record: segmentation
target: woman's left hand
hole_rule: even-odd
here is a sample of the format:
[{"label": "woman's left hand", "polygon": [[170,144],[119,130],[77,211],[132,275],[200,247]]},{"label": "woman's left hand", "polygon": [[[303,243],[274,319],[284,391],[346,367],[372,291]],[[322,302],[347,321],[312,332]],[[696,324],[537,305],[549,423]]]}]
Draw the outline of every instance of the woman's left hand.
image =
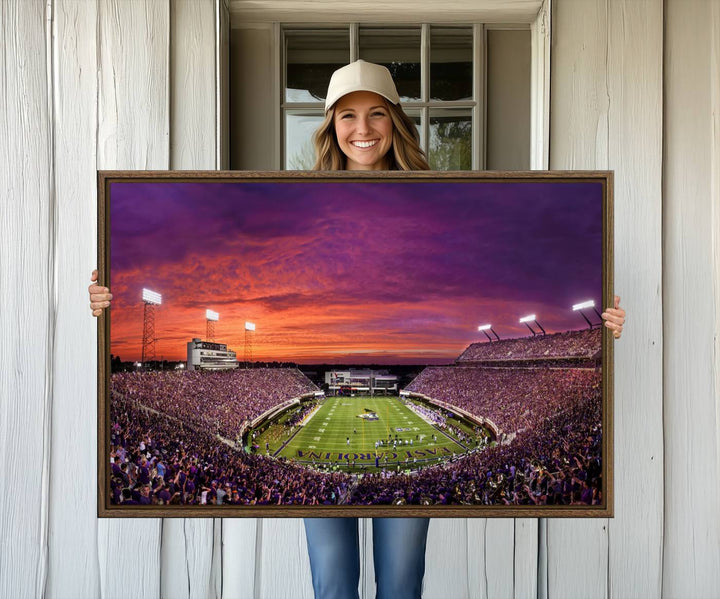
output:
[{"label": "woman's left hand", "polygon": [[615,339],[617,339],[621,337],[626,314],[624,309],[620,308],[620,296],[614,296],[614,308],[608,308],[601,315],[604,321],[604,325],[612,331]]}]

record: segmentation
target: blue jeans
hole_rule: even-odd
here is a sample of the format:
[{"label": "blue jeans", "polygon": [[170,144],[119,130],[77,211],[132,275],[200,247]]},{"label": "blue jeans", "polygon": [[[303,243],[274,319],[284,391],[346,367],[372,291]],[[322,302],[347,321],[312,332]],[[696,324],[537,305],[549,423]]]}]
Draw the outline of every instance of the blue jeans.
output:
[{"label": "blue jeans", "polygon": [[[425,565],[425,553],[429,518],[373,518],[373,549],[375,576],[377,588],[376,599],[420,599]],[[305,527],[315,599],[359,599],[358,588],[360,572],[358,518],[305,518]]]}]

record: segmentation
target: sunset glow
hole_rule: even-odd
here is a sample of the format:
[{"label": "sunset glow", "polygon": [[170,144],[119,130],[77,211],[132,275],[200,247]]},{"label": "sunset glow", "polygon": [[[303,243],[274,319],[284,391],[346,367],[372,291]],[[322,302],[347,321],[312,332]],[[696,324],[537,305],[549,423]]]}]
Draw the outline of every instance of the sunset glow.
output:
[{"label": "sunset glow", "polygon": [[571,308],[578,299],[591,298],[601,306],[602,192],[601,183],[312,182],[253,182],[230,183],[126,182],[111,184],[111,353],[126,361],[140,359],[143,327],[142,288],[147,287],[162,295],[162,305],[155,306],[156,358],[184,360],[188,340],[205,335],[207,309],[223,314],[215,326],[215,339],[242,355],[246,322],[253,322],[253,360],[316,363],[444,364],[453,361],[468,344],[485,338],[477,329],[479,323],[490,322],[501,337],[525,336],[528,329],[517,321],[524,315],[535,314],[548,333],[585,327],[583,319]]}]

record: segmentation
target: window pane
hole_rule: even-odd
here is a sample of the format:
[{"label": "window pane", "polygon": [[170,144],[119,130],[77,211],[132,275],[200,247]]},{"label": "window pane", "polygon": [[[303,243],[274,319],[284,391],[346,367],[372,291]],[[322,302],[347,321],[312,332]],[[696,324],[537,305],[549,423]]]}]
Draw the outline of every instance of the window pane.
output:
[{"label": "window pane", "polygon": [[419,27],[407,28],[383,29],[359,28],[359,57],[364,60],[386,66],[390,71],[395,82],[402,102],[421,100],[421,54],[420,49],[421,31]]},{"label": "window pane", "polygon": [[284,170],[311,170],[315,161],[315,154],[311,136],[322,122],[324,117],[323,113],[301,112],[286,113],[285,124],[285,161]]},{"label": "window pane", "polygon": [[420,142],[421,149],[426,147],[421,124],[421,114],[420,109],[411,109],[404,108],[404,111],[410,118],[414,123],[418,133]]},{"label": "window pane", "polygon": [[472,137],[471,112],[466,109],[455,110],[451,109],[436,109],[430,111],[430,119],[429,123],[430,137],[428,156],[430,165],[433,170],[471,170],[472,164]]},{"label": "window pane", "polygon": [[284,97],[286,102],[311,102],[324,100],[331,75],[336,69],[350,62],[349,30],[345,29],[316,31],[287,31],[285,36],[286,50],[286,88]]},{"label": "window pane", "polygon": [[452,101],[457,100],[471,100],[473,96],[473,71],[472,67],[473,53],[473,37],[471,28],[441,28],[431,27],[430,54],[430,100]]}]

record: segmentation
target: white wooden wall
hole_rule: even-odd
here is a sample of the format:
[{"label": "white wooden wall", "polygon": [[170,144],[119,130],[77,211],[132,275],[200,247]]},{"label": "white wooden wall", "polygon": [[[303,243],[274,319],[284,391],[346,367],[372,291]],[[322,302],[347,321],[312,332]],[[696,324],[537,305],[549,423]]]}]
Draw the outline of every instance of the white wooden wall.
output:
[{"label": "white wooden wall", "polygon": [[[5,0],[0,3],[0,270],[0,499],[0,597],[117,598],[132,597],[295,598],[312,596],[302,521],[276,519],[98,520],[95,516],[96,463],[95,321],[90,317],[85,289],[96,260],[95,169],[217,168],[225,157],[224,110],[218,75],[224,68],[225,0]],[[615,518],[604,520],[433,520],[429,535],[424,598],[565,597],[720,597],[720,118],[720,1],[696,0],[553,0],[550,143],[550,168],[615,169],[615,285],[630,316],[627,328],[615,351]],[[374,591],[370,525],[364,520],[362,596],[371,597]]]},{"label": "white wooden wall", "polygon": [[718,597],[720,593],[720,432],[720,3],[695,0],[691,2],[671,2],[667,7],[665,79],[667,88],[665,106],[663,207],[664,235],[664,400],[665,506],[663,568],[663,588],[668,596]]},{"label": "white wooden wall", "polygon": [[549,597],[659,597],[662,589],[661,563],[663,544],[663,408],[662,253],[662,95],[663,5],[661,1],[614,0],[608,1],[555,2],[553,28],[551,106],[551,168],[607,168],[615,171],[614,217],[615,221],[615,287],[629,316],[627,331],[615,346],[615,518],[610,520],[549,520],[547,527],[548,576]]}]

